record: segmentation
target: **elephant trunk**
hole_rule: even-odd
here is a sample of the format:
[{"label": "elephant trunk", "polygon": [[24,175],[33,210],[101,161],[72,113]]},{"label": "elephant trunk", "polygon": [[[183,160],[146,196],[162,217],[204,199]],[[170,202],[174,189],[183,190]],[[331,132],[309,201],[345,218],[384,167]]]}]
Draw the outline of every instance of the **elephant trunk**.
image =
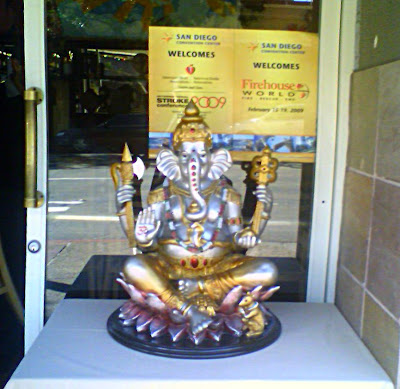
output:
[{"label": "elephant trunk", "polygon": [[191,196],[194,201],[189,205],[188,210],[186,217],[191,221],[198,221],[204,218],[206,214],[207,209],[207,205],[205,200],[202,196],[200,192],[200,173],[201,167],[198,155],[193,155],[190,159],[188,166],[189,178],[189,188]]}]

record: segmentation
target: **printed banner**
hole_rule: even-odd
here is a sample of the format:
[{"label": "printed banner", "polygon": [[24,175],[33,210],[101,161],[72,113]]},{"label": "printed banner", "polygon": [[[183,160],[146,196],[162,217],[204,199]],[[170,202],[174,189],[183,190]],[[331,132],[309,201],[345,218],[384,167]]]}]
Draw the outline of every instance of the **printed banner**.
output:
[{"label": "printed banner", "polygon": [[232,115],[233,95],[232,81],[234,77],[234,51],[232,30],[224,29],[180,28],[165,28],[151,27],[149,41],[149,93],[150,131],[161,132],[173,132],[188,102],[192,99],[200,109],[201,113],[205,120],[214,130],[222,129],[218,132],[230,132],[233,121]]},{"label": "printed banner", "polygon": [[302,32],[167,27],[150,27],[149,38],[149,94],[150,132],[172,132],[183,114],[183,110],[191,98],[198,105],[202,114],[213,133],[221,134],[311,136],[315,136],[316,123],[317,73],[317,34]]},{"label": "printed banner", "polygon": [[278,31],[235,30],[235,55],[234,66],[235,70],[234,87],[234,133],[314,136],[316,127],[317,77],[317,50],[318,44],[316,34],[298,32]]}]

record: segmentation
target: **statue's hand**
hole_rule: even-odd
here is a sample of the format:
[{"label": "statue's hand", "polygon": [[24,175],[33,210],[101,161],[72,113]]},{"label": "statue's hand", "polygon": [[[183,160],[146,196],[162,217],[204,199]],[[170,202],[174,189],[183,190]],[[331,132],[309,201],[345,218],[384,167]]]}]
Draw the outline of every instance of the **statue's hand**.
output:
[{"label": "statue's hand", "polygon": [[127,184],[129,185],[123,185],[117,188],[116,195],[117,206],[120,211],[126,202],[132,201],[133,197],[136,192],[136,190],[132,187],[134,186]]},{"label": "statue's hand", "polygon": [[264,211],[268,213],[271,211],[273,202],[273,198],[271,190],[265,185],[258,185],[256,189],[253,193],[257,198],[257,200],[263,203],[264,203]]},{"label": "statue's hand", "polygon": [[179,280],[178,284],[178,288],[181,293],[187,298],[188,298],[195,293],[199,291],[197,279],[191,278],[185,278],[187,279],[183,279]]},{"label": "statue's hand", "polygon": [[156,220],[154,211],[150,208],[146,208],[139,213],[136,224],[135,229],[135,234],[136,238],[139,243],[146,244],[152,241],[156,235],[159,230],[161,225],[160,221]]},{"label": "statue's hand", "polygon": [[235,241],[236,245],[243,248],[248,249],[252,248],[256,246],[258,242],[258,239],[255,233],[249,228],[245,228],[237,233],[235,236]]}]

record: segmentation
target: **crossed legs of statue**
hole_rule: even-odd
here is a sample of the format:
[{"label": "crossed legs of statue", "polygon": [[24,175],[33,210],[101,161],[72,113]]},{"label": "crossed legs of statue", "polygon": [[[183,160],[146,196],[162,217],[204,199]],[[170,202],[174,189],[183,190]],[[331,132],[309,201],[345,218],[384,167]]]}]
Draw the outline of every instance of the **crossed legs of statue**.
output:
[{"label": "crossed legs of statue", "polygon": [[212,276],[204,278],[204,291],[215,300],[221,302],[228,292],[235,286],[240,285],[246,290],[249,290],[259,285],[266,286],[273,286],[277,280],[278,276],[278,271],[275,265],[269,260],[262,258],[256,258],[243,256],[237,261],[233,263],[231,268],[222,272],[216,274]]},{"label": "crossed legs of statue", "polygon": [[185,300],[178,295],[165,275],[154,257],[143,254],[139,254],[128,259],[125,263],[123,269],[123,273],[126,280],[140,290],[147,293],[154,293],[168,306],[173,309],[179,309],[185,305]]},{"label": "crossed legs of statue", "polygon": [[257,285],[270,286],[274,285],[277,279],[278,272],[275,265],[267,259],[247,257],[243,256],[235,260],[227,270],[206,277],[186,278],[179,281],[179,287],[180,293],[173,287],[171,281],[165,276],[165,272],[158,262],[156,258],[143,254],[128,258],[124,266],[123,271],[126,280],[141,291],[154,293],[159,296],[166,305],[173,309],[181,309],[187,302],[186,298],[194,294],[203,292],[209,296],[215,301],[220,302],[231,289],[237,285],[241,285],[245,290],[249,290]]}]

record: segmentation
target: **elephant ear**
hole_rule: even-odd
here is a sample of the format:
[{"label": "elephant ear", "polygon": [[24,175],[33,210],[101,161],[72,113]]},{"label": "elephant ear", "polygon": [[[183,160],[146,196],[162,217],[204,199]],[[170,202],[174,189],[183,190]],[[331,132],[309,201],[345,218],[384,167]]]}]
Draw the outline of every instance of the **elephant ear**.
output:
[{"label": "elephant ear", "polygon": [[162,149],[159,153],[156,160],[156,165],[159,171],[166,176],[169,180],[179,180],[181,177],[181,173],[180,168],[178,162],[178,158],[171,149]]},{"label": "elephant ear", "polygon": [[232,160],[229,152],[225,149],[219,149],[212,153],[211,158],[211,165],[208,176],[210,179],[215,180],[219,179],[232,165]]}]

